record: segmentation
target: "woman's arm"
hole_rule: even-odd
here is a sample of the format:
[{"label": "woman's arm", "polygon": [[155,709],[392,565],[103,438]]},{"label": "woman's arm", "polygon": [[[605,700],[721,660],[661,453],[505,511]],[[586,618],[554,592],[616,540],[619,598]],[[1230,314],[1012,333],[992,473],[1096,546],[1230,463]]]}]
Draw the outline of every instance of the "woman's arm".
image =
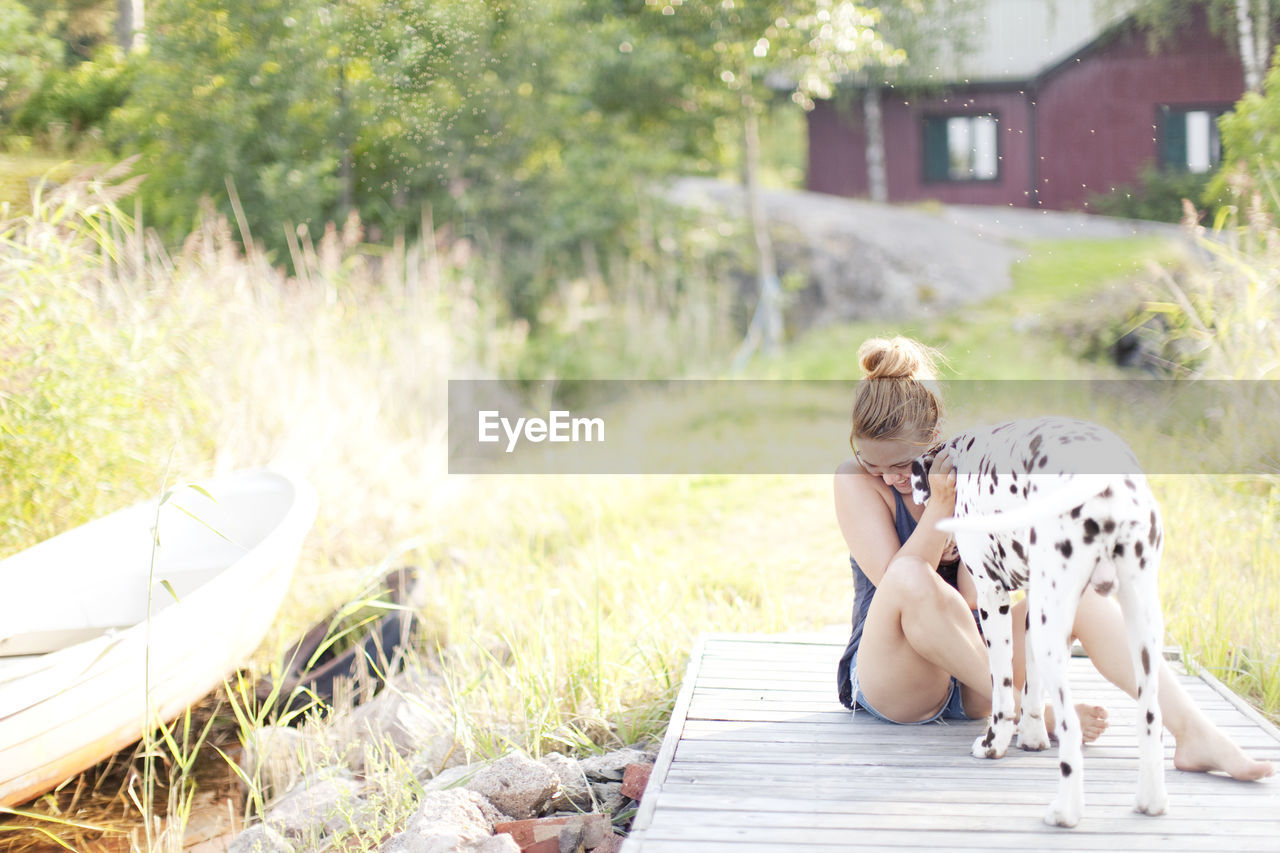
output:
[{"label": "woman's arm", "polygon": [[949,536],[935,528],[935,522],[952,516],[955,499],[955,474],[945,456],[940,455],[935,461],[930,477],[931,498],[915,530],[905,544],[899,542],[892,513],[879,486],[883,481],[867,474],[851,459],[838,466],[834,479],[834,492],[836,516],[850,553],[871,582],[877,586],[891,562],[900,556],[915,556],[937,567]]}]

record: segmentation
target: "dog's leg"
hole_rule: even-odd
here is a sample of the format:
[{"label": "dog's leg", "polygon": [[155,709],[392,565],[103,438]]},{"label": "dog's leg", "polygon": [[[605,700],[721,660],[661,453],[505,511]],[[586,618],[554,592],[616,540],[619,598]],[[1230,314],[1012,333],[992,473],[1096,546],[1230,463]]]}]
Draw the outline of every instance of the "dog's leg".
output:
[{"label": "dog's leg", "polygon": [[1159,600],[1157,573],[1161,552],[1159,536],[1143,531],[1143,537],[1126,544],[1126,553],[1120,564],[1118,596],[1124,616],[1132,654],[1137,686],[1139,761],[1139,779],[1135,810],[1152,816],[1166,813],[1168,800],[1165,782],[1162,740],[1163,724],[1158,699],[1158,686],[1163,647],[1163,623]]},{"label": "dog's leg", "polygon": [[1082,733],[1067,676],[1069,641],[1081,591],[1088,577],[1077,568],[1081,565],[1078,553],[1073,563],[1071,551],[1059,543],[1069,542],[1066,525],[1059,528],[1041,528],[1041,542],[1033,557],[1033,573],[1028,594],[1028,612],[1037,668],[1053,707],[1058,730],[1060,779],[1057,792],[1045,815],[1045,823],[1072,828],[1079,822],[1084,804]]},{"label": "dog's leg", "polygon": [[1001,758],[1005,755],[1014,733],[1015,706],[1012,676],[1012,636],[1009,595],[1002,585],[990,578],[979,578],[976,583],[978,595],[979,615],[986,644],[992,681],[992,708],[986,733],[975,740],[971,751],[975,757],[992,759]]},{"label": "dog's leg", "polygon": [[1024,650],[1026,673],[1021,714],[1018,726],[1018,746],[1024,750],[1041,751],[1051,746],[1044,718],[1045,696],[1040,666],[1035,654],[1035,643],[1037,639],[1037,632],[1031,629],[1030,608],[1027,612]]}]

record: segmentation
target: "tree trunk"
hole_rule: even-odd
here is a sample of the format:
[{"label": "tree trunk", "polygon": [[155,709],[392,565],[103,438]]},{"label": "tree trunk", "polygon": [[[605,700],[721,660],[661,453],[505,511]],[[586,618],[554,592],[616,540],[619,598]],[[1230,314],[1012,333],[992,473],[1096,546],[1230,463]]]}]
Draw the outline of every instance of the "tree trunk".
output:
[{"label": "tree trunk", "polygon": [[759,186],[759,119],[754,101],[748,94],[744,94],[744,177],[749,219],[756,255],[759,298],[747,335],[734,359],[733,368],[740,369],[749,359],[757,345],[761,345],[766,355],[776,354],[780,350],[783,336],[782,298],[776,260]]},{"label": "tree trunk", "polygon": [[1259,91],[1260,91],[1271,63],[1272,46],[1270,38],[1271,26],[1270,0],[1255,0],[1257,11],[1257,25],[1255,29],[1255,36],[1256,40],[1255,55],[1259,70]]},{"label": "tree trunk", "polygon": [[[1260,58],[1257,54],[1259,43],[1255,38],[1250,0],[1236,0],[1235,5],[1239,47],[1246,89],[1253,92],[1260,92],[1263,78],[1261,63],[1266,61],[1266,56]],[[1265,25],[1259,29],[1265,29]]]},{"label": "tree trunk", "polygon": [[863,110],[866,158],[869,194],[872,201],[883,203],[888,202],[885,143],[881,105],[881,88],[869,82],[865,85],[863,97]]},{"label": "tree trunk", "polygon": [[117,0],[117,8],[118,12],[116,30],[117,41],[122,50],[127,54],[140,45],[144,37],[145,21],[145,0]]}]

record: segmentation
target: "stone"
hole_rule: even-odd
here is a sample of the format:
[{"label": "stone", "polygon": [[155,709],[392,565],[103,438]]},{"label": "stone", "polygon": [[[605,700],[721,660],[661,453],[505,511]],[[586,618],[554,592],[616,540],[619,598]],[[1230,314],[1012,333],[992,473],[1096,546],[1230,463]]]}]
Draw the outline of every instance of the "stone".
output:
[{"label": "stone", "polygon": [[517,752],[503,757],[482,769],[466,784],[467,788],[484,796],[498,809],[516,819],[530,818],[542,813],[559,788],[559,779],[551,769],[521,753]]},{"label": "stone", "polygon": [[595,807],[589,782],[578,762],[559,753],[550,753],[538,761],[550,769],[556,776],[559,782],[559,788],[549,804],[552,811],[590,811]]},{"label": "stone", "polygon": [[382,847],[382,853],[514,853],[520,849],[509,836],[501,837],[492,835],[491,815],[502,816],[477,792],[461,789],[426,792],[418,809],[410,819],[405,830]]},{"label": "stone", "polygon": [[347,815],[358,806],[361,786],[348,772],[329,770],[310,775],[272,805],[266,812],[263,822],[286,837],[292,839],[324,837],[347,824]]},{"label": "stone", "polygon": [[227,849],[227,853],[297,853],[295,846],[280,833],[271,827],[260,823],[242,831],[233,839]]},{"label": "stone", "polygon": [[594,782],[622,782],[627,765],[638,763],[652,763],[652,758],[644,751],[631,747],[626,747],[605,754],[590,756],[579,761],[579,765],[588,779]]},{"label": "stone", "polygon": [[601,812],[610,815],[617,815],[631,803],[630,799],[621,793],[622,782],[592,782],[593,794],[599,806]]},{"label": "stone", "polygon": [[265,798],[281,795],[296,786],[303,776],[302,756],[311,750],[309,743],[301,732],[288,726],[278,725],[260,727],[248,733],[244,740],[238,763],[244,778],[250,781],[256,791]]}]

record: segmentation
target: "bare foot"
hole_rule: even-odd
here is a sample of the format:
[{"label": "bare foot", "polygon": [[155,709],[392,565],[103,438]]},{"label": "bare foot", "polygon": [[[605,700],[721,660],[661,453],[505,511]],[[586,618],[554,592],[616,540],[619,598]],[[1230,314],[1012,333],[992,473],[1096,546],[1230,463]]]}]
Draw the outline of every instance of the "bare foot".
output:
[{"label": "bare foot", "polygon": [[1220,730],[1204,719],[1197,719],[1176,741],[1174,760],[1174,767],[1182,771],[1200,772],[1221,771],[1238,780],[1253,781],[1272,776],[1274,769],[1270,762],[1252,759],[1248,756]]},{"label": "bare foot", "polygon": [[[1082,739],[1084,743],[1091,743],[1097,740],[1108,728],[1108,712],[1104,707],[1085,703],[1080,703],[1074,706],[1082,728]],[[1052,706],[1045,706],[1045,717],[1046,725],[1050,732],[1055,732],[1055,724]]]}]

